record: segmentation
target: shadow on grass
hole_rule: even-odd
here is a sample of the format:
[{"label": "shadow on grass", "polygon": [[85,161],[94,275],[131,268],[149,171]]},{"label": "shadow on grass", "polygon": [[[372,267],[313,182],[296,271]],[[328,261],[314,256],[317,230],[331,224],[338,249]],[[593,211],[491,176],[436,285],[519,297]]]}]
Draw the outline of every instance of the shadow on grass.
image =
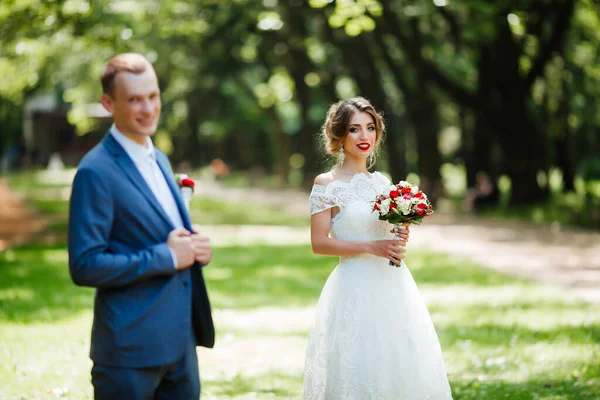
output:
[{"label": "shadow on grass", "polygon": [[258,375],[237,375],[232,378],[207,382],[209,388],[210,394],[215,395],[219,398],[222,396],[234,396],[253,393],[256,399],[270,398],[277,399],[296,399],[300,398],[302,383],[302,375],[293,376],[282,373],[282,371],[272,371]]},{"label": "shadow on grass", "polygon": [[[556,380],[535,378],[519,383],[501,382],[489,382],[477,380],[454,380],[450,376],[450,382],[454,400],[489,400],[504,399],[519,400],[568,399],[587,400],[598,399],[600,394],[598,386],[588,385],[582,381],[582,377],[575,377],[571,380]],[[249,376],[237,375],[231,379],[207,381],[205,388],[209,395],[224,396],[233,396],[252,393],[258,398],[300,398],[302,387],[302,376],[285,375],[272,371],[265,374]]]},{"label": "shadow on grass", "polygon": [[[452,388],[454,400],[491,400],[500,399],[523,400],[541,400],[546,399],[559,400],[557,399],[597,400],[600,396],[600,385],[589,385],[582,381],[581,377],[577,378],[575,377],[571,380],[547,380],[533,379],[525,381],[521,383],[489,382],[475,380],[471,381],[453,381],[452,379],[450,383]],[[599,364],[594,367],[598,368]]]},{"label": "shadow on grass", "polygon": [[91,310],[93,306],[94,290],[78,287],[73,284],[69,277],[67,251],[64,245],[60,244],[55,246],[30,245],[6,251],[0,254],[0,320],[11,321],[17,321],[22,323],[49,322],[64,318],[68,318],[83,310]]},{"label": "shadow on grass", "polygon": [[596,324],[588,325],[556,325],[549,329],[533,329],[519,325],[504,326],[496,324],[470,325],[462,324],[442,327],[438,325],[437,330],[438,336],[445,346],[452,346],[465,341],[487,346],[506,346],[561,342],[572,344],[600,344],[600,325]]}]

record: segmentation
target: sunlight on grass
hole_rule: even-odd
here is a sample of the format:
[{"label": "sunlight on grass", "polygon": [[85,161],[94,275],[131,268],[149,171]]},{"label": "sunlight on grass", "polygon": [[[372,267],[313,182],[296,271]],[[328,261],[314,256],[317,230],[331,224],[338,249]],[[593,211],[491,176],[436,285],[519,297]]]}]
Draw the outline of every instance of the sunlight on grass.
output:
[{"label": "sunlight on grass", "polygon": [[0,320],[0,375],[4,379],[0,394],[0,398],[15,399],[27,399],[50,398],[48,391],[57,388],[67,388],[69,399],[91,399],[92,388],[89,383],[90,379],[91,362],[87,356],[89,352],[89,341],[91,322],[91,312],[89,311],[78,316],[58,321],[23,325],[17,322],[9,323]]},{"label": "sunlight on grass", "polygon": [[10,172],[4,175],[3,175],[8,181],[11,188],[21,191],[34,190],[47,188],[70,187],[76,172],[76,168],[67,168],[63,170],[51,171],[43,169],[31,170],[27,170],[16,172]]},{"label": "sunlight on grass", "polygon": [[0,290],[0,301],[32,301],[35,295],[32,289],[28,289],[9,288],[7,289]]},{"label": "sunlight on grass", "polygon": [[308,215],[295,215],[287,213],[275,206],[250,203],[241,203],[221,201],[194,197],[190,205],[190,214],[193,221],[200,221],[204,225],[225,225],[229,224],[234,225],[272,225],[295,226],[308,226],[309,220]]}]

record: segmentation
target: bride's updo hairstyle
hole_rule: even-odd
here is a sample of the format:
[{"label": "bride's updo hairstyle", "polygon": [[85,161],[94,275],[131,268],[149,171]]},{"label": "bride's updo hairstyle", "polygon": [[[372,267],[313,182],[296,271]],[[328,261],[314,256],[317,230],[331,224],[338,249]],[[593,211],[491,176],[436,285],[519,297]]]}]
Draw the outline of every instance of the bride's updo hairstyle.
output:
[{"label": "bride's updo hairstyle", "polygon": [[343,141],[348,133],[350,121],[353,115],[357,112],[364,112],[370,114],[375,124],[376,138],[373,149],[373,157],[371,163],[367,168],[371,168],[375,163],[376,159],[376,154],[382,141],[385,131],[385,126],[383,118],[374,108],[367,99],[360,97],[355,97],[349,99],[337,102],[330,107],[327,113],[326,119],[321,131],[321,136],[326,152],[334,158],[338,160]]}]

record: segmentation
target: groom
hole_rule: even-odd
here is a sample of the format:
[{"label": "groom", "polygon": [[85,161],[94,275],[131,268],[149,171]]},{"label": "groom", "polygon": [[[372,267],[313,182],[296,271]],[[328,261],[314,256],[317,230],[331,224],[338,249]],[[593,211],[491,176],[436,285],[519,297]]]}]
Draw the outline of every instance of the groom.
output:
[{"label": "groom", "polygon": [[161,107],[160,92],[156,75],[152,66],[142,55],[129,53],[118,55],[109,60],[102,74],[102,104],[113,116],[114,123],[105,138],[82,159],[73,183],[70,204],[68,248],[71,277],[76,284],[96,288],[90,357],[93,361],[92,382],[96,399],[107,400],[132,399],[199,399],[200,384],[195,346],[213,347],[214,331],[210,306],[201,268],[211,260],[211,248],[208,239],[192,227],[167,157],[153,146],[151,137],[156,131]]}]

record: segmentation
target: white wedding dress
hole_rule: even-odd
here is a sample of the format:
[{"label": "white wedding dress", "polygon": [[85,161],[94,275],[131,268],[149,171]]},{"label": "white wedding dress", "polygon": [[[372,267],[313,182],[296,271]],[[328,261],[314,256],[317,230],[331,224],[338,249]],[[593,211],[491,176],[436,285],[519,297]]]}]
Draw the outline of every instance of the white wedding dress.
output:
[{"label": "white wedding dress", "polygon": [[[303,389],[303,399],[346,400],[401,400],[452,399],[439,341],[426,306],[408,268],[404,264],[399,268],[388,265],[388,259],[365,254],[358,256],[341,258],[340,263],[329,276],[318,302],[314,324],[307,347]],[[339,240],[358,241],[393,239],[390,223],[378,220],[377,214],[371,212],[371,203],[377,195],[390,185],[390,180],[376,171],[370,177],[363,174],[354,175],[350,182],[335,181],[325,186],[315,184],[310,195],[311,215],[336,206],[341,210],[331,221],[331,236]]]}]

